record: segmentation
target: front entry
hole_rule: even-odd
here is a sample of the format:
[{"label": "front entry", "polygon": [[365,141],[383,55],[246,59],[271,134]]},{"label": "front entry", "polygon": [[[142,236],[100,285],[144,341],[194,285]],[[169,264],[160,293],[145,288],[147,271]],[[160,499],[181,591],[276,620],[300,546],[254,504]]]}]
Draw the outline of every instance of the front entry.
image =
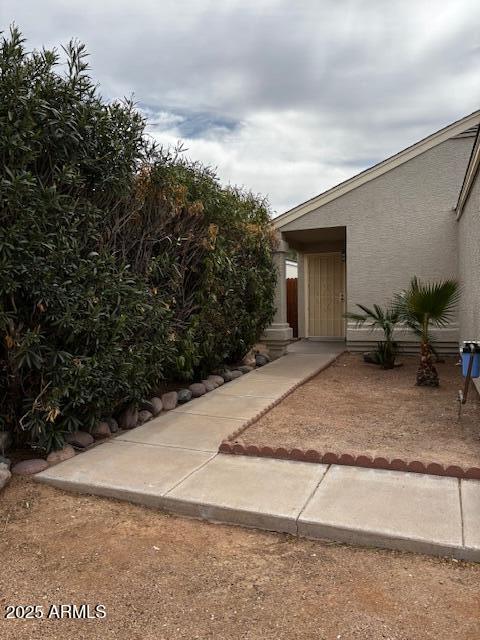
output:
[{"label": "front entry", "polygon": [[345,320],[342,316],[345,312],[345,263],[341,253],[332,253],[310,254],[306,256],[306,293],[307,309],[306,316],[308,337],[333,338],[345,338]]}]

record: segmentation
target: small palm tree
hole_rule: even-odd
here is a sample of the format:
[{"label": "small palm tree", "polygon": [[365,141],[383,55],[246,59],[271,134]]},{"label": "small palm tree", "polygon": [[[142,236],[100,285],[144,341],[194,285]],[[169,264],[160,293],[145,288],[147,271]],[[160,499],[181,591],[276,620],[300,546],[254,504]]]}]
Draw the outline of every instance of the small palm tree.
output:
[{"label": "small palm tree", "polygon": [[408,288],[395,296],[395,305],[400,318],[420,339],[421,345],[421,357],[417,375],[416,384],[422,386],[430,386],[435,387],[439,385],[439,377],[433,361],[434,350],[432,345],[433,339],[431,332],[431,327],[445,327],[451,319],[459,299],[460,291],[458,282],[452,279],[447,279],[439,282],[421,283],[415,275],[412,279]]},{"label": "small palm tree", "polygon": [[377,350],[375,354],[375,360],[382,365],[384,369],[394,368],[397,351],[397,346],[393,339],[395,326],[399,320],[399,313],[397,309],[388,307],[384,309],[378,305],[373,305],[373,309],[360,304],[355,305],[364,313],[346,313],[345,318],[356,321],[358,327],[368,323],[371,329],[380,328],[384,331],[385,340],[377,343]]}]

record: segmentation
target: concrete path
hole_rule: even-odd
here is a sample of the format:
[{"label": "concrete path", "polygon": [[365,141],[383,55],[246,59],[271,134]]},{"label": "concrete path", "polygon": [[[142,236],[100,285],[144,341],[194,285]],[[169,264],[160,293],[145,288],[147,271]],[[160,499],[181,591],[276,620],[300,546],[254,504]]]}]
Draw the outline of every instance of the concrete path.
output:
[{"label": "concrete path", "polygon": [[178,514],[315,538],[327,538],[350,543],[408,550],[480,561],[480,482],[409,473],[217,454],[220,442],[247,421],[266,411],[289,391],[333,360],[342,351],[342,345],[332,343],[327,350],[323,345],[294,343],[300,350],[225,385],[203,397],[190,402],[139,427],[37,475],[35,479],[66,489],[118,498],[165,509]]}]

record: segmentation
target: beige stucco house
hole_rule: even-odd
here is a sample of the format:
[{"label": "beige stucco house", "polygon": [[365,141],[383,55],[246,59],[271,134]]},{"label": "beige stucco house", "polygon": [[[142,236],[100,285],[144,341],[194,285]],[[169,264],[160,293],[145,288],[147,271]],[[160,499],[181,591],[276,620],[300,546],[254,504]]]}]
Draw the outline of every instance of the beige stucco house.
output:
[{"label": "beige stucco house", "polygon": [[[342,340],[350,350],[364,350],[382,337],[343,318],[346,310],[355,310],[355,303],[387,305],[394,293],[406,287],[413,275],[426,280],[454,277],[462,283],[462,298],[457,317],[448,327],[437,330],[437,349],[446,353],[457,349],[460,340],[480,338],[480,195],[478,126],[480,122],[480,110],[446,127],[374,166],[288,211],[273,220],[280,239],[275,263],[279,271],[277,286],[277,312],[273,323],[264,335],[273,357],[282,354],[292,335],[286,319],[285,260],[289,247],[298,251],[298,313],[299,337],[320,340]],[[406,331],[398,331],[397,339],[404,350],[415,349],[415,338]]]}]

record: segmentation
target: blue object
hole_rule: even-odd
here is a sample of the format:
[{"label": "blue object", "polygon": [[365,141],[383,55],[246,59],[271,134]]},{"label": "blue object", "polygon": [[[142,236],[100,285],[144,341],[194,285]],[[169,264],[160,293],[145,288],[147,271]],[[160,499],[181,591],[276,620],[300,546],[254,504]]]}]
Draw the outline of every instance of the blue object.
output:
[{"label": "blue object", "polygon": [[480,345],[475,342],[464,342],[464,345],[461,351],[462,365],[462,374],[465,378],[467,375],[471,356],[473,355],[473,363],[471,371],[471,377],[476,378],[480,377]]}]

